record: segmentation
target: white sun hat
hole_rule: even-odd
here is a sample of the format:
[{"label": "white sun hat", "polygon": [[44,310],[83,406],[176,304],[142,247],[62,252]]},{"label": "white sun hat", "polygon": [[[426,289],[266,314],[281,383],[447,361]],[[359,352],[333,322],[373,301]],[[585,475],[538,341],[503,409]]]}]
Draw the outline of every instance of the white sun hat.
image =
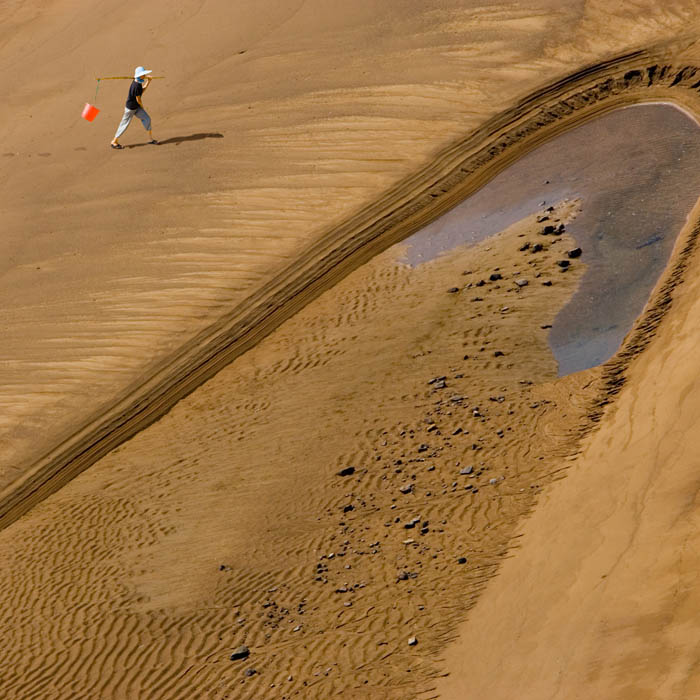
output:
[{"label": "white sun hat", "polygon": [[135,69],[134,76],[135,79],[148,74],[152,72],[152,70],[148,70],[143,67],[144,66],[140,66]]}]

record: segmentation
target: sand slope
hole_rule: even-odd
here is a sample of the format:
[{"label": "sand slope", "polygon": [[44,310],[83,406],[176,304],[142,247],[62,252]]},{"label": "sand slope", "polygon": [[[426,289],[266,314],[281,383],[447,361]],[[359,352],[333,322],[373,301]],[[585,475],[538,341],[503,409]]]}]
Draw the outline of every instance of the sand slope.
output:
[{"label": "sand slope", "polygon": [[517,556],[507,561],[461,629],[459,641],[448,649],[445,664],[451,675],[437,686],[441,698],[474,697],[497,700],[513,697],[513,687],[521,698],[553,698],[688,699],[700,697],[699,548],[700,543],[697,438],[700,434],[699,369],[694,349],[700,320],[700,286],[696,275],[690,275],[648,351],[630,367],[629,382],[612,411],[589,441],[564,480],[553,486],[523,529]]},{"label": "sand slope", "polygon": [[[583,264],[561,274],[556,262],[569,240],[550,237],[541,253],[518,250],[539,230],[532,217],[477,249],[464,249],[415,270],[396,263],[391,250],[355,272],[181,402],[167,416],[107,456],[0,534],[0,630],[10,651],[0,665],[0,682],[10,698],[328,698],[406,698],[433,684],[435,655],[496,570],[521,515],[531,509],[542,488],[558,474],[597,397],[595,372],[558,380],[544,329],[576,286]],[[243,642],[252,650],[249,661],[231,662],[228,655]],[[497,267],[504,279],[481,284]],[[532,282],[522,289],[513,282],[525,276]],[[342,478],[337,472],[352,465],[356,472]],[[410,634],[420,639],[415,649],[406,645]],[[445,374],[446,387],[429,380]]]}]

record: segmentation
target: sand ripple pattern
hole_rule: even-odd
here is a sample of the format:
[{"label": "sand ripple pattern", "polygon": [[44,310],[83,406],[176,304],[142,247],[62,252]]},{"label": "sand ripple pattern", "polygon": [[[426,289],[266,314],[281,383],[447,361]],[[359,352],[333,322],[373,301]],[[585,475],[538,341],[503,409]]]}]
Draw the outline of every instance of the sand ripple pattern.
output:
[{"label": "sand ripple pattern", "polygon": [[[334,697],[403,699],[429,686],[437,671],[433,659],[499,566],[521,516],[532,508],[541,489],[561,472],[597,392],[594,374],[558,379],[542,328],[575,287],[583,267],[560,273],[555,263],[563,237],[536,256],[519,250],[533,223],[529,220],[486,247],[460,251],[414,270],[393,260],[401,253],[391,250],[361,268],[180,403],[168,416],[113,452],[0,535],[0,625],[9,650],[0,666],[0,683],[7,698],[321,698]],[[252,650],[247,662],[230,662],[231,650],[242,643]],[[504,279],[476,285],[498,266]],[[556,276],[553,288],[535,283],[537,275]],[[526,273],[534,284],[521,290],[513,281]],[[446,388],[427,382],[444,373]],[[405,642],[412,633],[420,639],[415,650]],[[350,465],[357,470],[347,478],[336,474]],[[445,292],[454,283],[463,289],[458,295]]]}]

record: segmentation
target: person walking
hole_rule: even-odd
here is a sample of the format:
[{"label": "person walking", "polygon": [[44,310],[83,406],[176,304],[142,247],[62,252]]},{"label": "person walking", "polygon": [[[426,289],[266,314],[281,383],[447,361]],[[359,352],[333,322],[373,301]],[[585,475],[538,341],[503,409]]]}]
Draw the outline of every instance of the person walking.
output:
[{"label": "person walking", "polygon": [[130,86],[127,100],[125,106],[124,114],[113,139],[110,145],[114,149],[123,149],[122,145],[118,143],[118,139],[122,135],[129,125],[134,116],[138,117],[141,121],[144,127],[148,132],[150,139],[148,143],[157,145],[159,143],[153,137],[151,126],[151,119],[149,115],[143,107],[142,100],[142,96],[148,87],[152,79],[148,75],[153,71],[147,70],[142,66],[135,68],[134,79]]}]

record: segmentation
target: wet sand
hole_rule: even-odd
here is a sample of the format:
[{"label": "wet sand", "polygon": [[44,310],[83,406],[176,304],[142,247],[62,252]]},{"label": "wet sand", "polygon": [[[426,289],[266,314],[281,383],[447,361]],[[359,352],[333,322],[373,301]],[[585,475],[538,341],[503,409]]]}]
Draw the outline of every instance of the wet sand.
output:
[{"label": "wet sand", "polygon": [[[554,321],[549,341],[562,374],[583,370],[605,362],[613,356],[641,312],[666,265],[675,241],[700,193],[700,175],[695,167],[700,154],[697,123],[687,114],[668,104],[633,106],[609,114],[558,136],[517,162],[460,205],[408,239],[407,263],[417,264],[459,244],[480,241],[545,206],[566,199],[580,199],[582,211],[570,227],[589,269],[578,291]],[[544,220],[542,230],[553,222]],[[532,239],[532,246],[543,240]]]}]

